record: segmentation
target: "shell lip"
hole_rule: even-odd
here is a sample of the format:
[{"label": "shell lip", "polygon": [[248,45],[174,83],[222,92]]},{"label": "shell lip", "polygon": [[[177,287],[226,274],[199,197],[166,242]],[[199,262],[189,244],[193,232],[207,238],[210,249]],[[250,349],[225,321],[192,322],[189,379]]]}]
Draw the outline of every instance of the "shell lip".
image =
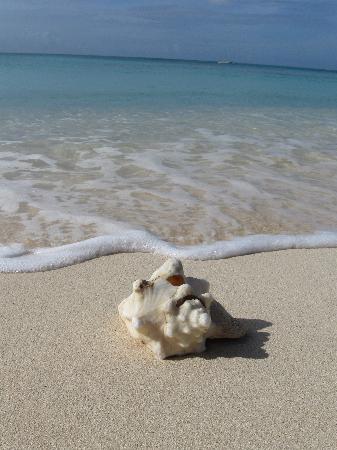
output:
[{"label": "shell lip", "polygon": [[187,295],[182,298],[177,300],[176,302],[176,306],[179,307],[183,305],[186,301],[195,300],[199,300],[201,304],[202,304],[205,309],[206,307],[206,306],[203,300],[203,299],[192,294],[188,295]]}]

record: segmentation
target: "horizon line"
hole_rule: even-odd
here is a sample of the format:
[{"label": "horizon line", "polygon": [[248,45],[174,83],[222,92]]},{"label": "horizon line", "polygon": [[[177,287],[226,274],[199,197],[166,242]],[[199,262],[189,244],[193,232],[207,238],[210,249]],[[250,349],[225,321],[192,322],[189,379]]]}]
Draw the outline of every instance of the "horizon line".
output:
[{"label": "horizon line", "polygon": [[[221,59],[217,60],[207,60],[188,58],[170,58],[160,57],[138,56],[107,55],[103,54],[95,54],[85,53],[81,54],[71,53],[54,52],[50,53],[38,52],[12,52],[0,51],[0,55],[15,55],[40,56],[54,56],[75,57],[79,57],[115,59],[137,59],[156,60],[178,62],[189,62],[214,64],[218,64]],[[337,72],[337,69],[320,68],[283,65],[252,63],[242,62],[229,59],[231,65],[242,65],[253,66],[270,67],[290,69],[305,70],[317,71],[332,72]]]}]

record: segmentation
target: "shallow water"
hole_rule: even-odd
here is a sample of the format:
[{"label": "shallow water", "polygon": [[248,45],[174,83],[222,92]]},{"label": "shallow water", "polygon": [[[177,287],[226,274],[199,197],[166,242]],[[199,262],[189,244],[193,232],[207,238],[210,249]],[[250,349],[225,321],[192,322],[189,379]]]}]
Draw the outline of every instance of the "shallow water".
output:
[{"label": "shallow water", "polygon": [[250,234],[298,233],[337,229],[337,73],[283,68],[153,60],[50,56],[0,55],[0,244],[19,242],[29,247],[59,245],[105,234],[118,233],[126,229],[144,229],[176,244],[208,243]]}]

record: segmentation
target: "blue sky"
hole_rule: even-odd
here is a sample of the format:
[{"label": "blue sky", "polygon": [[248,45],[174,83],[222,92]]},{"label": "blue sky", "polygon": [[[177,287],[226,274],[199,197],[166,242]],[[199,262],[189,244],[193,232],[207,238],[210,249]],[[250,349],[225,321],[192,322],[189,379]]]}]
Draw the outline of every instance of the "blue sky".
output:
[{"label": "blue sky", "polygon": [[0,52],[35,52],[89,54],[175,58],[214,60],[228,58],[240,62],[337,69],[337,0],[159,0],[91,0],[0,0]]}]

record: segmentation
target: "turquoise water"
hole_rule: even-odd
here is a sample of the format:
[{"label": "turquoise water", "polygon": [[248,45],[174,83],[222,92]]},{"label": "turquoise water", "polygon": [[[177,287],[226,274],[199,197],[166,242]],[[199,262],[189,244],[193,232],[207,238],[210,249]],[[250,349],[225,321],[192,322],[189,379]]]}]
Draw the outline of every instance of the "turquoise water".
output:
[{"label": "turquoise water", "polygon": [[166,109],[192,107],[200,109],[228,106],[237,107],[258,107],[336,108],[337,98],[336,72],[247,65],[220,65],[213,62],[196,62],[173,60],[71,56],[53,55],[16,55],[0,54],[0,97],[3,108],[35,108],[49,110],[87,108],[136,108],[162,111]]},{"label": "turquoise water", "polygon": [[22,242],[31,246],[61,244],[129,228],[146,229],[172,242],[184,244],[210,242],[253,233],[294,233],[337,229],[337,72],[245,65],[220,65],[216,63],[141,59],[43,55],[1,55],[0,61],[0,243]]}]

